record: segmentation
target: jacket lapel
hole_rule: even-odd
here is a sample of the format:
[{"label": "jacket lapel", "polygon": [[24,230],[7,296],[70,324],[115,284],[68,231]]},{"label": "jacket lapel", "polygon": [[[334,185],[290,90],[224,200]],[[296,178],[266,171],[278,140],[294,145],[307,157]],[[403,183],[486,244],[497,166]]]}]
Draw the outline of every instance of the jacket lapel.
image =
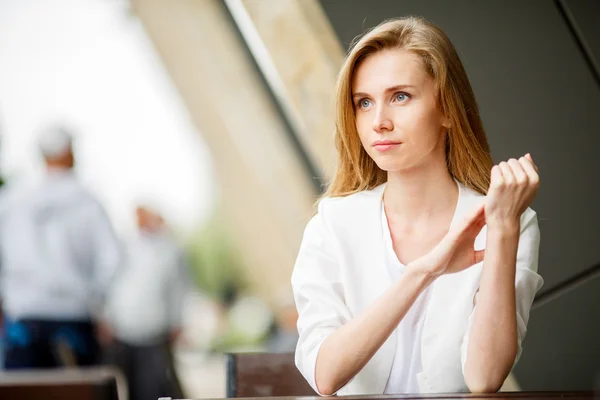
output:
[{"label": "jacket lapel", "polygon": [[[367,298],[365,304],[370,305],[392,286],[392,279],[386,265],[386,251],[381,216],[382,198],[385,187],[385,183],[374,189],[369,193],[368,204],[356,212],[364,213],[361,219],[363,236],[364,250],[360,252],[363,258],[360,267],[365,274],[363,279],[364,293]],[[377,352],[357,377],[361,378],[359,383],[361,392],[367,394],[383,394],[389,377],[395,353],[397,336],[395,330]]]}]

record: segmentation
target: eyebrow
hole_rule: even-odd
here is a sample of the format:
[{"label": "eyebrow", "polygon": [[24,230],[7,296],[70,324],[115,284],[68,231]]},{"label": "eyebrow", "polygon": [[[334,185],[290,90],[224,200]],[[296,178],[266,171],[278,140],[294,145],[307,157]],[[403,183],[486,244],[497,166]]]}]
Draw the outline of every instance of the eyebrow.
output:
[{"label": "eyebrow", "polygon": [[[414,88],[416,87],[412,85],[403,84],[399,85],[396,85],[385,89],[384,93],[388,93],[397,91],[409,88]],[[353,99],[354,98],[359,97],[369,97],[369,94],[362,92],[356,92],[352,94]]]}]

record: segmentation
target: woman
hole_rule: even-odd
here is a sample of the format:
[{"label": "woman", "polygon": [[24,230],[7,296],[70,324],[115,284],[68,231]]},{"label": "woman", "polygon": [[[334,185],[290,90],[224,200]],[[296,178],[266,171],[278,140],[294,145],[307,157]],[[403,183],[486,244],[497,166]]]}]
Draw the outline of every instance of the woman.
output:
[{"label": "woman", "polygon": [[499,389],[519,357],[533,298],[543,281],[537,273],[539,234],[536,213],[528,208],[540,184],[537,169],[530,155],[492,166],[488,145],[469,80],[451,42],[439,28],[417,17],[386,21],[362,37],[348,54],[338,78],[336,140],[339,156],[337,171],[326,195],[319,203],[318,211],[306,228],[291,281],[299,314],[296,365],[310,384],[320,395],[449,392],[493,392]]}]

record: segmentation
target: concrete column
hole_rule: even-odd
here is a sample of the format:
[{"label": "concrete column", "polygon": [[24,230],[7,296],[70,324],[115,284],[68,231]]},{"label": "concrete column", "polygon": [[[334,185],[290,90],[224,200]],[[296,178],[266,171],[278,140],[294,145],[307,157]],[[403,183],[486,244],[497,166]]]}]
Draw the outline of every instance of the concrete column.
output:
[{"label": "concrete column", "polygon": [[327,178],[331,177],[335,161],[335,151],[333,143],[334,115],[334,90],[336,78],[343,59],[343,49],[334,33],[326,16],[317,0],[224,0],[230,11],[273,92],[276,96],[314,166]]},{"label": "concrete column", "polygon": [[289,280],[305,224],[313,213],[313,206],[316,196],[298,156],[293,149],[277,110],[261,82],[254,66],[222,2],[218,0],[132,0],[133,9],[140,18],[189,110],[190,115],[212,151],[221,196],[219,202],[247,269],[251,287],[254,291],[272,303],[290,291]]}]

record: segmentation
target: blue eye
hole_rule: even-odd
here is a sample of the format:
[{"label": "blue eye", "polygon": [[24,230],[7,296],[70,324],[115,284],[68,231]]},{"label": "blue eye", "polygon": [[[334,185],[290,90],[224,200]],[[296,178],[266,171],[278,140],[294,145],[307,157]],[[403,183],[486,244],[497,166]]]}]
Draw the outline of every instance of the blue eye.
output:
[{"label": "blue eye", "polygon": [[396,101],[400,101],[400,102],[405,100],[408,99],[408,94],[406,93],[401,92],[396,94],[395,99]]},{"label": "blue eye", "polygon": [[359,107],[362,108],[367,108],[370,104],[370,100],[365,99],[361,99],[358,103]]}]

